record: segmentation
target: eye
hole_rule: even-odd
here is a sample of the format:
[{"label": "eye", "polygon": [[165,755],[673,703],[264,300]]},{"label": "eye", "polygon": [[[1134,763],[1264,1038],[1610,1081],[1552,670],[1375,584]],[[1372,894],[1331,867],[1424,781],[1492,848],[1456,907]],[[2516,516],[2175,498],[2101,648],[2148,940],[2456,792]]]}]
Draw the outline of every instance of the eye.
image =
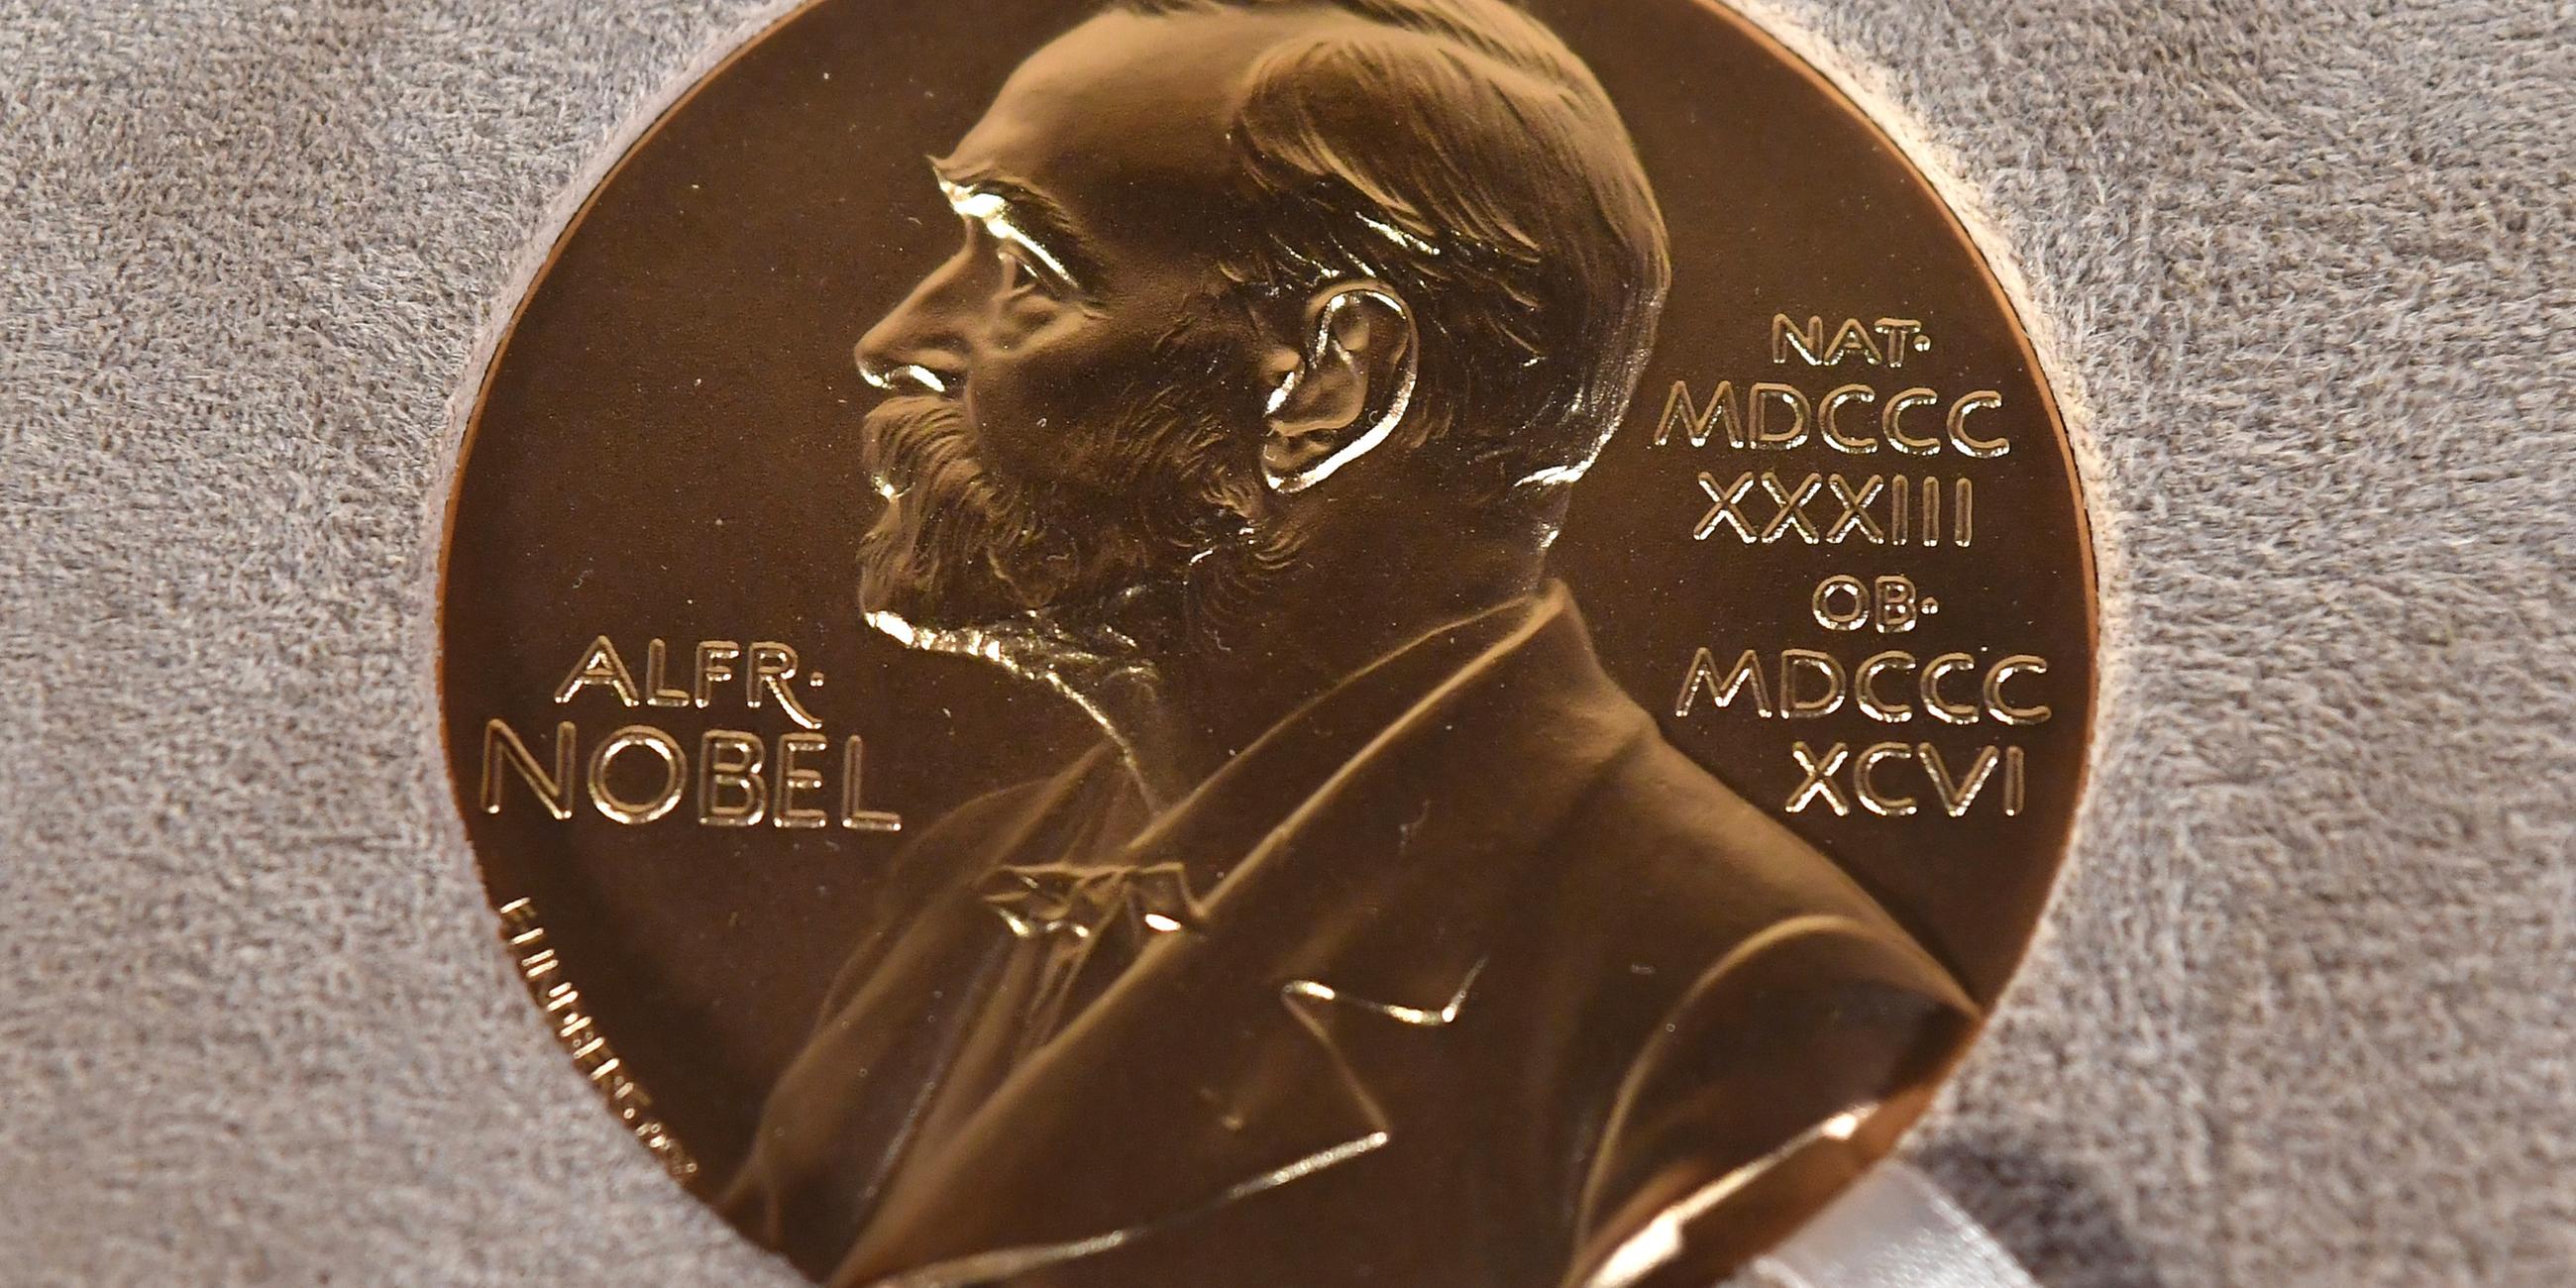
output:
[{"label": "eye", "polygon": [[1052,296],[1054,291],[1042,270],[1030,261],[1025,252],[1006,241],[999,243],[997,251],[1002,269],[1002,292],[1006,297],[1017,298],[1033,294]]}]

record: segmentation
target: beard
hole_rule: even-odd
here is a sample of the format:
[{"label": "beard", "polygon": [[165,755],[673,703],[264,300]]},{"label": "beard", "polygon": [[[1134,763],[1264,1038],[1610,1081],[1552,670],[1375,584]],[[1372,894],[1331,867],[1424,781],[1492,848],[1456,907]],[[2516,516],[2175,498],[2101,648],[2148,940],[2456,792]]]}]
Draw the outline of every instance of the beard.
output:
[{"label": "beard", "polygon": [[996,469],[976,455],[974,430],[957,404],[944,397],[898,397],[873,410],[863,425],[863,465],[888,504],[859,546],[861,607],[871,625],[912,646],[983,655],[1076,654],[1095,658],[1165,651],[1189,634],[1210,635],[1262,571],[1286,556],[1257,535],[1265,497],[1243,436],[1208,410],[1223,379],[1220,355],[1174,337],[1156,349],[1154,386],[1111,399],[1115,424],[1069,427],[1066,468],[1046,480],[1023,480]]}]

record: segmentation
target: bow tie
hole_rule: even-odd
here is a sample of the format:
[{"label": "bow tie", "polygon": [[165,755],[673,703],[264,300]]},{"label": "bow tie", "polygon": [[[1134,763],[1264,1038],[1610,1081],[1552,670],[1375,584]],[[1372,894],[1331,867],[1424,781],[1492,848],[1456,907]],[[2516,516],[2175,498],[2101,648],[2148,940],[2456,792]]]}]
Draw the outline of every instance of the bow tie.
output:
[{"label": "bow tie", "polygon": [[1021,939],[1039,939],[1062,935],[1085,941],[1113,929],[1128,930],[1131,943],[1198,926],[1201,914],[1183,868],[1174,862],[1141,867],[1004,867],[987,876],[978,889],[981,897]]}]

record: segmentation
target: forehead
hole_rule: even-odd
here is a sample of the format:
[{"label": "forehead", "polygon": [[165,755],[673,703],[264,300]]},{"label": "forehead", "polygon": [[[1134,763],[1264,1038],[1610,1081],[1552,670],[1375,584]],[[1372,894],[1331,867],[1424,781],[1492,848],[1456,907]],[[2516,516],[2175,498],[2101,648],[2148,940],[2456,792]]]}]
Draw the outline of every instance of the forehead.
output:
[{"label": "forehead", "polygon": [[1112,245],[1138,246],[1204,240],[1224,227],[1226,188],[1239,164],[1227,138],[1250,72],[1263,53],[1328,21],[1313,11],[1295,7],[1283,12],[1228,12],[1157,17],[1113,13],[1094,18],[1037,52],[1020,66],[949,158],[951,168],[1014,179],[1048,195],[1068,210],[1090,235]]}]

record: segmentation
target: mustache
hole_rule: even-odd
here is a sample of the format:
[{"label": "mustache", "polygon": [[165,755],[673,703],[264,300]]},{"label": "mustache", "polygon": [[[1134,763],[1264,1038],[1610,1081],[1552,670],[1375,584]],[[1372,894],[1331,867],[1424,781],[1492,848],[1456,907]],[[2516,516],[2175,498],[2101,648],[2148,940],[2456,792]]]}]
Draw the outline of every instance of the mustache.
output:
[{"label": "mustache", "polygon": [[[989,612],[998,608],[1027,609],[1046,603],[1060,592],[1076,561],[1068,532],[1031,522],[1028,499],[993,472],[976,455],[975,436],[963,409],[951,399],[935,395],[905,395],[884,401],[862,420],[861,468],[888,504],[877,525],[861,542],[862,557],[901,571],[901,581],[940,589],[951,609]],[[980,602],[998,590],[1008,605]]]},{"label": "mustache", "polygon": [[861,560],[879,588],[908,587],[916,620],[996,621],[1037,611],[1067,622],[1106,613],[1132,629],[1140,606],[1160,602],[1178,626],[1216,637],[1258,607],[1256,589],[1297,555],[1303,532],[1274,518],[1248,443],[1207,406],[1206,390],[1167,373],[1212,370],[1215,363],[1176,347],[1154,380],[1105,401],[1118,409],[1086,427],[1067,428],[1062,456],[1027,478],[1002,461],[986,462],[982,429],[956,397],[909,389],[880,401],[861,421],[860,464],[865,476],[888,501],[860,546]]},{"label": "mustache", "polygon": [[907,395],[886,399],[864,417],[861,428],[861,466],[870,483],[891,499],[925,481],[943,479],[959,483],[981,480],[984,472],[972,453],[964,412],[950,400],[934,395]]}]

